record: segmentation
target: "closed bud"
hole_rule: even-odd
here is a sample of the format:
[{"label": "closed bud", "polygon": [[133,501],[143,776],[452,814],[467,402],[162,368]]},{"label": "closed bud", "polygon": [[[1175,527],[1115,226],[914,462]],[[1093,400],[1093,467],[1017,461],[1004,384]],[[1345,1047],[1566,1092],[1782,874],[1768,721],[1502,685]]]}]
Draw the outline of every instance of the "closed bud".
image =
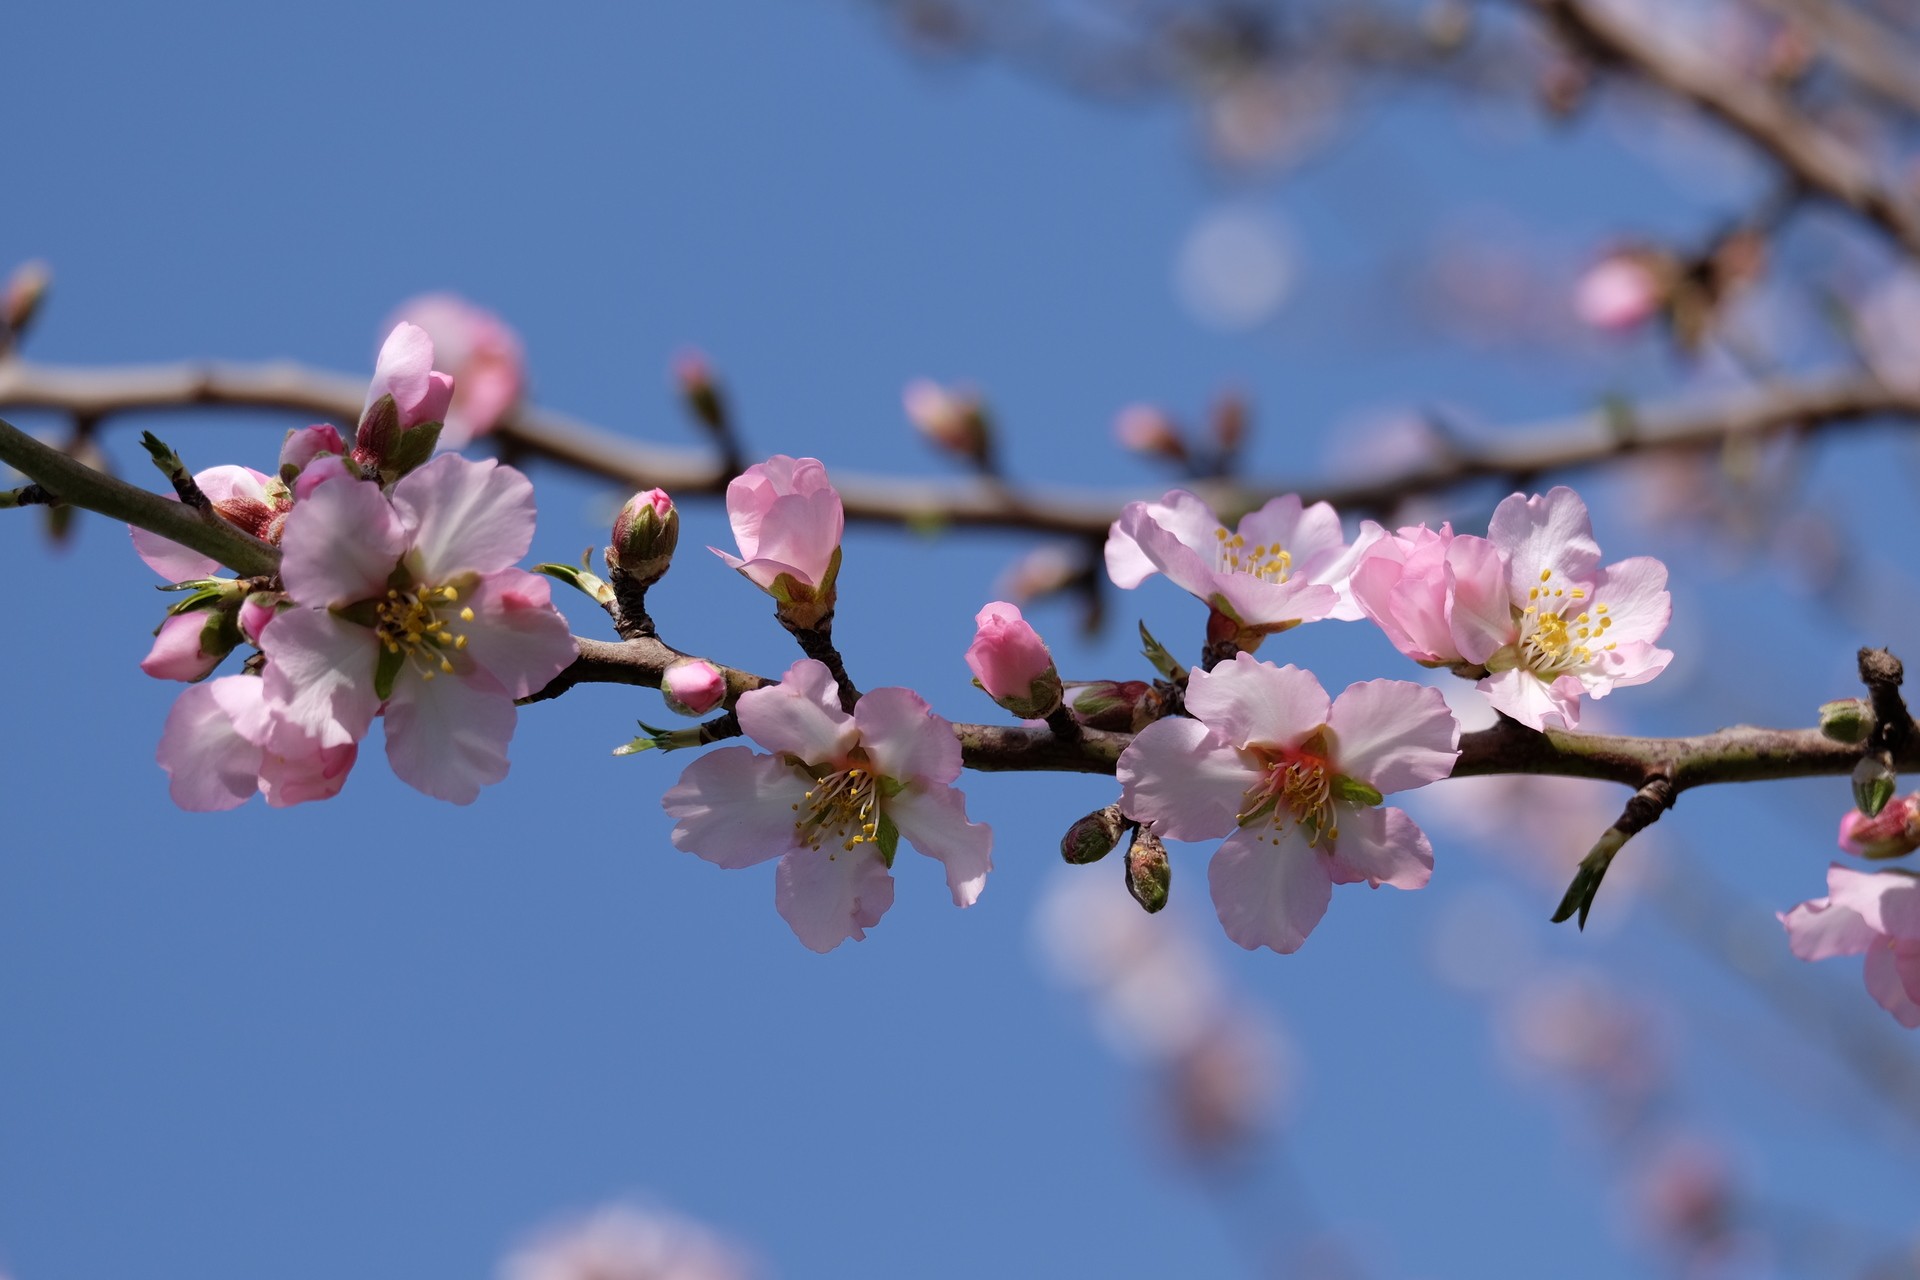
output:
[{"label": "closed bud", "polygon": [[1834,741],[1850,744],[1863,743],[1870,733],[1873,721],[1869,704],[1861,699],[1842,699],[1822,704],[1819,710],[1819,726],[1823,734]]},{"label": "closed bud", "polygon": [[1047,647],[1015,605],[1005,602],[992,602],[976,614],[976,635],[965,656],[977,684],[1002,707],[1023,718],[1042,720],[1061,706],[1063,687]]},{"label": "closed bud", "polygon": [[46,263],[35,259],[16,268],[0,294],[0,322],[9,336],[16,339],[28,329],[44,299],[51,281],[51,273]]},{"label": "closed bud", "polygon": [[663,489],[655,488],[637,494],[625,504],[616,518],[606,556],[610,568],[617,574],[623,574],[643,585],[651,585],[666,573],[677,545],[679,530],[679,516],[670,496]]},{"label": "closed bud", "polygon": [[907,417],[926,439],[937,447],[979,465],[985,465],[991,453],[992,443],[990,420],[979,396],[969,391],[949,388],[923,378],[908,385],[903,394],[903,403]]},{"label": "closed bud", "polygon": [[1896,798],[1886,803],[1877,815],[1869,816],[1858,810],[1851,810],[1844,814],[1839,827],[1839,845],[1846,852],[1869,859],[1885,859],[1902,857],[1920,848],[1920,793]]},{"label": "closed bud", "polygon": [[1128,890],[1146,912],[1155,913],[1164,908],[1168,899],[1170,884],[1170,865],[1164,843],[1147,828],[1141,827],[1135,833],[1126,858],[1126,882]]},{"label": "closed bud", "polygon": [[703,716],[722,704],[727,692],[727,684],[723,674],[716,665],[704,659],[687,658],[674,661],[663,674],[660,689],[669,708],[677,714],[692,717]]},{"label": "closed bud", "polygon": [[1116,847],[1125,830],[1126,822],[1117,803],[1084,816],[1071,825],[1061,840],[1061,855],[1067,863],[1077,865],[1091,864],[1103,858]]},{"label": "closed bud", "polygon": [[1114,426],[1115,437],[1123,448],[1142,455],[1158,457],[1184,465],[1189,459],[1188,445],[1178,426],[1166,412],[1152,405],[1137,404],[1123,409],[1117,417]]},{"label": "closed bud", "polygon": [[1067,686],[1069,706],[1075,718],[1085,727],[1122,732],[1133,732],[1145,727],[1157,708],[1158,698],[1151,685],[1141,681],[1096,681]]},{"label": "closed bud", "polygon": [[1853,794],[1857,811],[1869,818],[1879,815],[1893,797],[1897,783],[1897,775],[1889,763],[1876,755],[1868,755],[1857,764],[1852,775]]}]

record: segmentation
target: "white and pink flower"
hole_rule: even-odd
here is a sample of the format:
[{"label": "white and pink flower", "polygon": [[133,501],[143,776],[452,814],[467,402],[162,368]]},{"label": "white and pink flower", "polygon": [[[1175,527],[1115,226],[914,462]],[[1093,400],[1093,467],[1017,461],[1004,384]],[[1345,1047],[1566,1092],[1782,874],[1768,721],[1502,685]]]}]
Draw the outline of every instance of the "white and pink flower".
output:
[{"label": "white and pink flower", "polygon": [[267,694],[291,721],[330,747],[360,741],[375,715],[385,711],[388,758],[399,778],[429,795],[464,804],[507,772],[506,748],[516,723],[514,700],[538,690],[571,661],[576,652],[565,620],[553,609],[546,580],[513,567],[529,546],[536,521],[531,484],[513,468],[445,454],[399,480],[389,497],[376,485],[340,473],[318,484],[289,515],[283,540],[282,579],[295,606],[280,613],[261,633]]},{"label": "white and pink flower", "polygon": [[827,952],[849,938],[860,940],[893,903],[891,868],[900,837],[943,864],[954,904],[964,908],[977,900],[991,866],[991,828],[967,820],[964,795],[951,785],[961,771],[961,752],[951,725],[910,689],[884,688],[866,692],[850,715],[841,708],[837,684],[823,663],[805,658],[794,664],[780,684],[742,694],[735,708],[745,735],[774,754],[761,754],[743,746],[718,749],[693,762],[662,802],[676,820],[672,843],[724,868],[742,868],[777,858],[776,906],[802,942],[814,951]]},{"label": "white and pink flower", "polygon": [[1453,533],[1449,524],[1436,531],[1423,525],[1403,528],[1374,542],[1362,556],[1351,574],[1350,589],[1359,608],[1380,627],[1397,649],[1423,665],[1438,667],[1465,664],[1455,632],[1454,612],[1489,611],[1494,618],[1504,619],[1508,595],[1505,568],[1497,549],[1486,539]]},{"label": "white and pink flower", "polygon": [[1840,956],[1865,954],[1864,976],[1868,991],[1904,1028],[1920,1028],[1920,877],[1896,871],[1865,873],[1834,863],[1828,870],[1829,895],[1803,903],[1778,917],[1787,931],[1791,952],[1800,959],[1814,961]]},{"label": "white and pink flower", "polygon": [[811,625],[832,608],[845,518],[841,498],[828,479],[825,466],[816,459],[777,455],[751,467],[730,482],[726,495],[727,513],[741,554],[737,557],[717,548],[708,549],[795,614],[801,625]]},{"label": "white and pink flower", "polygon": [[1210,862],[1209,881],[1216,910],[1229,937],[1247,950],[1265,946],[1283,954],[1299,949],[1328,907],[1333,884],[1360,882],[1414,890],[1427,884],[1433,864],[1430,843],[1404,810],[1380,806],[1384,796],[1447,777],[1458,755],[1459,726],[1438,690],[1408,682],[1377,680],[1352,685],[1332,702],[1312,674],[1291,665],[1280,668],[1243,653],[1211,670],[1192,672],[1185,702],[1195,719],[1165,718],[1147,726],[1119,758],[1123,812],[1165,837],[1189,842],[1228,837]]},{"label": "white and pink flower", "polygon": [[526,363],[523,343],[518,334],[497,314],[453,293],[435,293],[412,298],[398,307],[393,320],[417,326],[430,338],[431,350],[452,381],[452,395],[443,410],[443,429],[438,443],[454,450],[491,431],[519,403],[526,385]]},{"label": "white and pink flower", "polygon": [[1297,495],[1277,496],[1229,530],[1202,498],[1183,490],[1172,490],[1158,503],[1130,503],[1111,529],[1104,553],[1109,576],[1119,587],[1133,589],[1158,572],[1205,602],[1251,639],[1325,617],[1351,621],[1363,616],[1348,590],[1348,579],[1359,557],[1383,532],[1378,525],[1364,521],[1360,536],[1349,546],[1334,508],[1322,501],[1305,507]]},{"label": "white and pink flower", "polygon": [[169,776],[171,797],[182,809],[204,812],[235,808],[259,791],[274,808],[333,797],[341,789],[358,753],[354,742],[328,746],[293,723],[267,698],[264,679],[244,675],[224,677],[184,690],[169,712],[157,751],[157,760]]}]

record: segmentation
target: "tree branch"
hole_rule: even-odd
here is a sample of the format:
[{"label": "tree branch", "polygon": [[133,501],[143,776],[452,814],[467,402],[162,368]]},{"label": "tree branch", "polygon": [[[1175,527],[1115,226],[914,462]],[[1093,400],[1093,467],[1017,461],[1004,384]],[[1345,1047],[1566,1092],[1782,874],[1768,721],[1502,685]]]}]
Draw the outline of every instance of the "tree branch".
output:
[{"label": "tree branch", "polygon": [[[1493,443],[1455,445],[1440,457],[1375,479],[1315,482],[1279,480],[1195,485],[1225,516],[1252,509],[1279,493],[1300,493],[1305,501],[1326,500],[1345,510],[1387,512],[1410,496],[1442,492],[1479,480],[1524,484],[1544,474],[1567,474],[1635,455],[1703,451],[1788,430],[1817,431],[1889,416],[1920,420],[1920,392],[1891,389],[1867,374],[1846,371],[1709,398],[1622,412],[1614,408],[1501,431]],[[281,411],[350,423],[358,416],[365,380],[291,364],[69,368],[0,360],[0,408],[54,410],[96,420],[109,415],[206,407]],[[848,519],[876,523],[1009,528],[1101,538],[1127,501],[1158,498],[1163,489],[1100,492],[969,481],[947,482],[835,471]],[[645,443],[536,407],[522,407],[493,433],[505,446],[636,490],[659,485],[679,498],[722,495],[732,475],[711,455]]]}]

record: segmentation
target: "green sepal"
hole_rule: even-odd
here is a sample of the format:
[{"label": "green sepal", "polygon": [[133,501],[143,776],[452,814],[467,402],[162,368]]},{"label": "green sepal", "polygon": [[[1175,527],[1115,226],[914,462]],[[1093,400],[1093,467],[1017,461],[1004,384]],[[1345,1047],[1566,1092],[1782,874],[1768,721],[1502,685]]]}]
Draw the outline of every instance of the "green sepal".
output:
[{"label": "green sepal", "polygon": [[900,839],[900,832],[891,817],[882,809],[878,817],[875,843],[885,866],[890,870],[893,866]]},{"label": "green sepal", "polygon": [[396,679],[405,662],[405,654],[397,648],[389,648],[383,644],[378,651],[374,682],[374,689],[379,700],[383,703],[391,696]]},{"label": "green sepal", "polygon": [[1143,655],[1163,678],[1176,681],[1184,672],[1184,668],[1150,632],[1142,621],[1137,625],[1143,646]]},{"label": "green sepal", "polygon": [[636,737],[629,742],[613,749],[612,754],[617,757],[637,754],[656,747],[659,745],[651,736],[643,735]]},{"label": "green sepal", "polygon": [[879,796],[884,799],[890,799],[902,793],[908,786],[908,782],[888,777],[882,776],[877,778],[876,785]]},{"label": "green sepal", "polygon": [[223,589],[202,587],[197,589],[169,608],[166,614],[169,618],[197,610],[216,608],[225,599],[226,593]]},{"label": "green sepal", "polygon": [[1856,807],[1865,817],[1876,817],[1893,797],[1897,788],[1897,775],[1888,763],[1873,755],[1868,755],[1860,760],[1853,771],[1852,786]]},{"label": "green sepal", "polygon": [[585,568],[556,563],[544,563],[533,566],[533,571],[550,577],[562,582],[587,595],[600,605],[607,606],[613,602],[614,594],[611,585]]},{"label": "green sepal", "polygon": [[612,751],[615,756],[626,756],[657,748],[663,752],[703,745],[706,740],[703,736],[705,725],[698,725],[687,728],[665,729],[647,725],[642,720],[639,724],[644,733]]},{"label": "green sepal", "polygon": [[432,458],[443,427],[442,422],[427,422],[405,429],[399,432],[389,458],[384,461],[381,467],[383,474],[398,477],[413,471]]},{"label": "green sepal", "polygon": [[1384,794],[1362,781],[1342,775],[1336,775],[1331,782],[1331,793],[1334,799],[1368,807],[1377,806],[1384,802]]}]

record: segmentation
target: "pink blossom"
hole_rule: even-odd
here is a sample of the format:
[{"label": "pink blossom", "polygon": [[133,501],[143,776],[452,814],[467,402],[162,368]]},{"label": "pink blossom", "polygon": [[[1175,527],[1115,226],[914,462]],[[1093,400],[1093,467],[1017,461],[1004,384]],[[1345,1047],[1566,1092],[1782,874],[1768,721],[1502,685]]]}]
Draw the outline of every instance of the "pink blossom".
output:
[{"label": "pink blossom", "polygon": [[727,685],[724,675],[715,664],[703,659],[687,659],[673,663],[663,674],[661,689],[669,704],[676,712],[691,716],[703,715],[719,706],[725,698]]},{"label": "pink blossom", "polygon": [[362,422],[380,400],[391,395],[397,412],[399,429],[405,430],[435,422],[443,422],[454,392],[454,380],[450,374],[433,369],[436,345],[423,327],[403,321],[393,326],[377,357],[375,370],[363,408]]},{"label": "pink blossom", "polygon": [[[256,537],[275,542],[292,499],[282,486],[252,468],[224,464],[195,473],[194,481],[224,519]],[[141,560],[170,583],[212,576],[220,567],[214,560],[144,529],[130,526],[133,545]]]},{"label": "pink blossom", "polygon": [[828,479],[825,467],[816,459],[777,455],[751,467],[729,483],[726,496],[728,516],[740,550],[739,558],[717,548],[709,549],[753,583],[783,603],[831,606],[833,588],[839,567],[844,515],[841,498]]},{"label": "pink blossom", "polygon": [[908,384],[903,393],[903,407],[908,418],[927,440],[948,452],[975,459],[985,458],[989,448],[989,430],[983,405],[979,395],[970,391],[946,387],[927,379],[920,379]]},{"label": "pink blossom", "polygon": [[1160,457],[1178,463],[1185,463],[1189,457],[1189,448],[1180,427],[1165,410],[1151,404],[1135,404],[1124,407],[1114,419],[1113,430],[1116,441],[1123,449],[1143,455]]},{"label": "pink blossom", "polygon": [[[216,611],[198,609],[167,618],[161,625],[149,654],[140,663],[142,671],[152,677],[191,683],[202,680],[214,670],[232,649],[233,641],[221,643],[219,637],[223,621]],[[207,634],[210,629],[215,633],[212,637]]]},{"label": "pink blossom", "polygon": [[1397,649],[1426,666],[1450,666],[1464,662],[1454,631],[1454,610],[1503,610],[1507,599],[1504,566],[1495,547],[1485,539],[1455,533],[1445,524],[1437,531],[1421,526],[1404,528],[1373,543],[1360,558],[1350,580],[1351,595],[1365,615],[1377,623]]},{"label": "pink blossom", "polygon": [[735,708],[745,735],[774,754],[762,755],[744,746],[723,748],[694,761],[663,799],[665,810],[677,820],[672,843],[727,869],[751,866],[777,857],[776,906],[803,944],[824,953],[875,925],[893,902],[892,861],[900,837],[943,864],[954,905],[965,907],[976,901],[991,867],[991,829],[967,819],[963,793],[951,786],[961,770],[960,747],[950,724],[907,688],[881,688],[864,694],[850,716],[840,708],[837,684],[821,662],[806,658],[794,664],[780,684],[742,694]]},{"label": "pink blossom", "polygon": [[1904,1028],[1920,1028],[1920,878],[1897,871],[1870,873],[1856,871],[1836,863],[1828,869],[1829,896],[1805,902],[1778,917],[1786,929],[1792,954],[1808,962],[1839,956],[1865,954],[1865,980],[1868,991]]},{"label": "pink blossom", "polygon": [[1229,937],[1249,950],[1263,945],[1283,954],[1299,949],[1328,906],[1332,884],[1359,882],[1414,890],[1426,884],[1432,868],[1432,847],[1404,810],[1379,807],[1383,796],[1447,777],[1458,755],[1459,727],[1439,691],[1407,682],[1378,680],[1352,685],[1332,702],[1312,674],[1291,665],[1280,668],[1241,652],[1230,662],[1191,675],[1185,703],[1195,719],[1169,718],[1149,724],[1120,757],[1123,812],[1168,838],[1193,841],[1227,837],[1210,864],[1209,880],[1215,907]]},{"label": "pink blossom", "polygon": [[1049,651],[1017,606],[1003,601],[990,603],[976,614],[976,635],[964,658],[980,686],[998,703],[1024,718],[1042,718],[1060,705],[1062,686]]},{"label": "pink blossom", "polygon": [[445,448],[458,448],[491,431],[520,402],[527,378],[524,346],[518,334],[493,312],[453,293],[435,293],[412,298],[398,307],[393,320],[409,322],[426,332],[438,363],[450,374],[454,391],[444,410],[444,425],[439,442]]},{"label": "pink blossom", "polygon": [[699,1224],[670,1213],[637,1207],[611,1206],[577,1221],[547,1229],[515,1251],[503,1264],[500,1280],[749,1280],[758,1270],[749,1259]]},{"label": "pink blossom", "polygon": [[1657,314],[1665,302],[1666,288],[1643,255],[1623,251],[1606,257],[1587,269],[1576,286],[1574,304],[1575,312],[1584,323],[1606,332],[1623,332],[1639,326]]},{"label": "pink blossom", "polygon": [[157,752],[157,761],[170,777],[170,795],[181,808],[193,811],[215,811],[237,807],[258,790],[274,808],[331,797],[339,792],[358,753],[353,742],[328,747],[290,721],[268,700],[263,679],[243,675],[226,677],[190,687],[177,698],[167,718]]},{"label": "pink blossom", "polygon": [[1483,554],[1472,556],[1473,575],[1456,575],[1449,615],[1453,639],[1466,662],[1483,666],[1490,674],[1477,685],[1499,711],[1532,728],[1577,727],[1581,695],[1602,698],[1617,687],[1644,684],[1665,669],[1673,654],[1652,644],[1664,631],[1672,612],[1665,565],[1653,557],[1635,557],[1601,568],[1586,506],[1570,488],[1556,487],[1543,497],[1513,494],[1498,505],[1491,519],[1488,539],[1500,554],[1497,561]]},{"label": "pink blossom", "polygon": [[1842,817],[1839,828],[1839,846],[1848,853],[1871,859],[1899,858],[1920,849],[1920,792],[1891,799],[1878,815],[1870,818],[1856,809],[1849,809]]},{"label": "pink blossom", "polygon": [[340,457],[347,453],[347,445],[337,428],[330,424],[323,423],[289,430],[283,442],[278,465],[278,474],[283,481],[289,484],[311,464],[321,457]]},{"label": "pink blossom", "polygon": [[389,499],[377,485],[339,475],[320,484],[293,509],[283,540],[282,580],[296,606],[279,614],[262,634],[267,692],[291,720],[330,747],[360,740],[377,712],[385,710],[388,759],[399,778],[429,795],[464,804],[507,773],[506,747],[515,725],[514,700],[538,690],[571,661],[575,651],[566,622],[552,607],[546,579],[512,567],[530,546],[535,520],[532,487],[512,468],[445,454],[399,480]]},{"label": "pink blossom", "polygon": [[1111,529],[1104,553],[1108,572],[1114,583],[1129,590],[1159,572],[1237,624],[1243,635],[1259,636],[1325,617],[1352,621],[1364,616],[1350,594],[1347,581],[1357,560],[1385,531],[1371,522],[1363,522],[1361,535],[1348,546],[1335,510],[1323,501],[1304,508],[1298,495],[1279,496],[1241,520],[1236,530],[1229,531],[1202,498],[1183,490],[1172,490],[1158,503],[1130,503]]}]

